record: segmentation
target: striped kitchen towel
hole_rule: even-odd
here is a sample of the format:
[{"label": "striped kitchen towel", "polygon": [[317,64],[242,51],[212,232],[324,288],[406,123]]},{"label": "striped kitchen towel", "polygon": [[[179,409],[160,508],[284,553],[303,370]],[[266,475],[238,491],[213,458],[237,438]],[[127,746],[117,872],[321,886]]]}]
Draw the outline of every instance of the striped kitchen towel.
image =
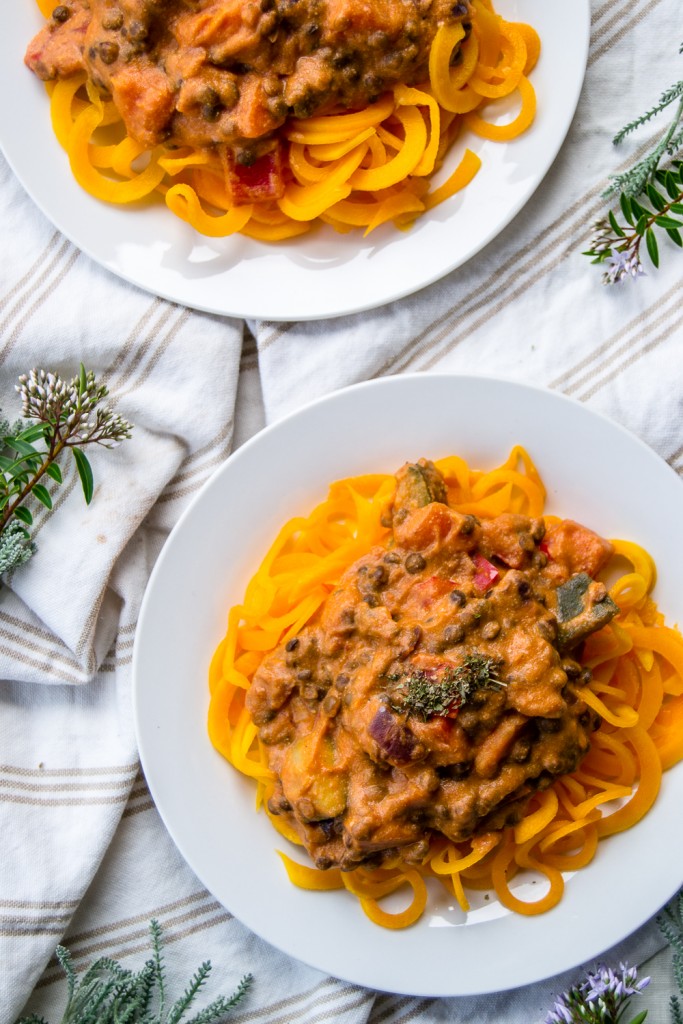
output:
[{"label": "striped kitchen towel", "polygon": [[86,506],[73,460],[63,459],[64,484],[50,484],[54,509],[34,506],[36,554],[3,582],[0,592],[0,753],[0,1020],[7,1023],[18,1013],[68,925],[115,834],[139,769],[130,701],[131,656],[138,610],[150,569],[168,530],[193,494],[231,451],[244,325],[201,314],[149,296],[108,275],[57,233],[32,205],[4,162],[0,162],[0,224],[22,227],[12,233],[12,258],[0,266],[0,409],[11,422],[22,413],[16,378],[36,367],[73,379],[81,362],[110,388],[109,404],[133,424],[133,437],[114,450],[88,450],[96,484],[92,504]]}]

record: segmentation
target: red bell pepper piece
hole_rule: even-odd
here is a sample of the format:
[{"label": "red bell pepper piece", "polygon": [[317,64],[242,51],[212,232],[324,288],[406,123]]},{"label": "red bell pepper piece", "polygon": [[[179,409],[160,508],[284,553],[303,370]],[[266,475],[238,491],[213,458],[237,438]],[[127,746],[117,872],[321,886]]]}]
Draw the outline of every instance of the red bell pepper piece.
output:
[{"label": "red bell pepper piece", "polygon": [[235,204],[244,204],[274,200],[282,197],[285,188],[282,172],[282,164],[279,146],[278,148],[259,157],[250,165],[244,165],[237,162],[231,153],[228,162],[228,184],[231,197]]},{"label": "red bell pepper piece", "polygon": [[473,585],[478,592],[484,593],[490,589],[497,581],[500,577],[500,572],[494,565],[483,556],[477,553],[472,556],[475,569],[475,574],[473,580]]}]

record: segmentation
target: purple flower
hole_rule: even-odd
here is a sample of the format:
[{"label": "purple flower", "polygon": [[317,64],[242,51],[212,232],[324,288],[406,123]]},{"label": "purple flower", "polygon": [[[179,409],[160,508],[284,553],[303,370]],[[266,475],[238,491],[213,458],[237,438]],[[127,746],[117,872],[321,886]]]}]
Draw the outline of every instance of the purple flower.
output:
[{"label": "purple flower", "polygon": [[555,1003],[553,1008],[546,1017],[545,1024],[572,1024],[573,1018],[567,1004],[564,1000],[568,999],[568,993],[564,993]]},{"label": "purple flower", "polygon": [[607,284],[620,283],[630,276],[633,280],[641,276],[646,276],[638,252],[628,249],[620,250],[612,249],[610,255],[602,262],[606,269],[603,275],[603,283]]},{"label": "purple flower", "polygon": [[649,983],[649,977],[638,981],[636,968],[620,962],[618,972],[604,965],[598,965],[595,970],[587,973],[584,980],[561,995],[547,1015],[545,1024],[617,1024],[630,998],[640,993]]}]

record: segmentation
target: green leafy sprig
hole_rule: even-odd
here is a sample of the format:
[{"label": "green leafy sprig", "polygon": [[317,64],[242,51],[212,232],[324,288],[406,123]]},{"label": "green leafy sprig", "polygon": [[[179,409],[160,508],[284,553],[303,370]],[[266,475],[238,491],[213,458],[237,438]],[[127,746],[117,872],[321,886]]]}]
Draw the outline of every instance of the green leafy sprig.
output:
[{"label": "green leafy sprig", "polygon": [[92,469],[83,448],[94,443],[111,449],[131,435],[131,424],[102,403],[108,392],[106,386],[98,383],[92,371],[86,371],[81,363],[78,376],[68,383],[55,374],[36,369],[20,377],[16,389],[21,396],[23,418],[11,426],[7,420],[0,421],[0,575],[25,562],[35,549],[28,530],[33,523],[33,515],[27,502],[33,498],[50,510],[53,506],[52,497],[43,480],[49,478],[54,484],[61,485],[63,478],[58,459],[66,449],[73,455],[87,504],[93,499],[94,483]]},{"label": "green leafy sprig", "polygon": [[[591,258],[593,263],[604,266],[603,283],[610,284],[638,278],[645,273],[642,260],[643,241],[651,264],[657,269],[660,264],[660,248],[658,237],[665,233],[677,247],[683,247],[683,220],[679,219],[683,214],[683,162],[675,158],[683,146],[683,79],[665,91],[657,104],[622,128],[613,138],[614,145],[619,145],[625,138],[676,103],[676,109],[672,121],[652,149],[624,173],[612,176],[604,198],[618,197],[619,211],[610,210],[607,215],[596,222],[590,248],[583,253]],[[662,166],[665,159],[669,160],[668,166]]]},{"label": "green leafy sprig", "polygon": [[683,162],[675,161],[670,168],[654,170],[654,182],[647,182],[642,196],[635,198],[623,192],[618,196],[623,220],[619,220],[614,212],[610,211],[607,218],[594,224],[595,235],[590,248],[585,254],[593,257],[592,262],[604,265],[603,281],[608,284],[622,281],[629,277],[636,278],[644,273],[640,250],[644,241],[649,258],[656,269],[660,263],[660,250],[656,229],[663,231],[679,247],[683,247],[683,220],[678,219],[683,213]]},{"label": "green leafy sprig", "polygon": [[674,978],[679,990],[679,995],[672,995],[670,1002],[672,1024],[683,1024],[683,890],[682,888],[673,904],[666,908],[657,920],[661,930],[670,945],[672,952],[672,963]]},{"label": "green leafy sprig", "polygon": [[[650,978],[638,979],[637,969],[621,962],[618,971],[601,964],[594,971],[588,971],[582,981],[557,996],[545,1019],[545,1024],[626,1024],[625,1020],[632,998],[639,995],[650,983]],[[670,1000],[671,1024],[683,1024],[683,889],[656,920],[672,951],[673,974],[680,995],[672,995]],[[641,1010],[630,1020],[630,1024],[643,1024],[648,1015],[647,1010]]]},{"label": "green leafy sprig", "polygon": [[[220,996],[187,1021],[186,1016],[210,974],[211,962],[206,960],[196,971],[184,991],[168,1008],[161,926],[154,919],[150,924],[152,955],[140,971],[135,972],[125,969],[116,961],[108,957],[100,957],[84,973],[79,982],[69,951],[62,946],[57,947],[56,955],[66,975],[67,983],[67,1003],[60,1024],[182,1024],[211,1024],[223,1017],[242,1000],[253,980],[250,974],[244,975],[231,997]],[[19,1019],[15,1024],[47,1024],[43,1017],[34,1014]]]},{"label": "green leafy sprig", "polygon": [[[573,986],[556,998],[554,1005],[547,1015],[544,1024],[625,1024],[624,1016],[633,997],[639,995],[650,982],[650,978],[638,979],[637,969],[622,963],[617,971],[600,964],[594,971],[589,971],[581,983]],[[647,1016],[647,1010],[643,1010],[630,1020],[630,1024],[643,1024]]]}]

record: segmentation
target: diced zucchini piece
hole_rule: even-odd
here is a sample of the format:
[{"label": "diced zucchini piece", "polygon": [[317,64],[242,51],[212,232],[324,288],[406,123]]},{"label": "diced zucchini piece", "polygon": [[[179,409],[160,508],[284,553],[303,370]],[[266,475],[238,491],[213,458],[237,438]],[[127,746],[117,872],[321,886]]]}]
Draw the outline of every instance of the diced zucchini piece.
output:
[{"label": "diced zucchini piece", "polygon": [[443,478],[432,462],[422,459],[417,463],[406,463],[396,474],[397,486],[394,502],[394,512],[401,510],[412,511],[434,502],[447,503],[447,493]]}]

